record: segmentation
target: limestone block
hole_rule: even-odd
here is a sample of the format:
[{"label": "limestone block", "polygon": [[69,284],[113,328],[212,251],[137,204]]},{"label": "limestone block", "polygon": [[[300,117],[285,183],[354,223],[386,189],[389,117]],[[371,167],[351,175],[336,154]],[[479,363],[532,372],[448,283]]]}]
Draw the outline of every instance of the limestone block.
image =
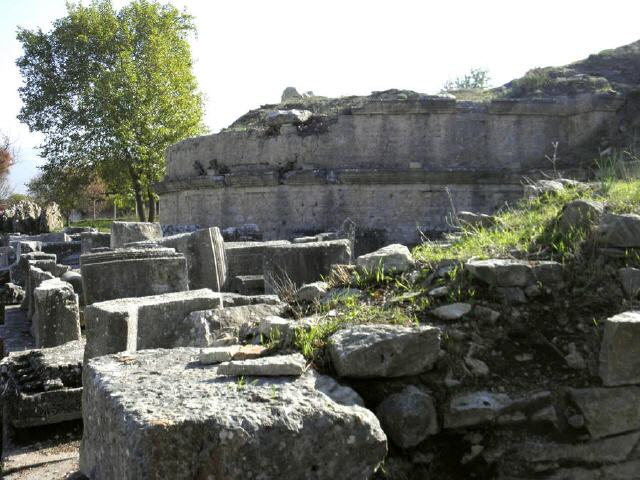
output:
[{"label": "limestone block", "polygon": [[458,320],[471,311],[471,304],[465,303],[453,303],[455,304],[445,305],[435,308],[432,312],[435,316],[443,320]]},{"label": "limestone block", "polygon": [[[215,291],[220,291],[226,282],[227,272],[227,262],[223,239],[217,226],[205,229],[201,229],[191,232],[172,235],[153,242],[164,247],[176,249],[175,251],[184,255],[187,261],[189,282],[189,289],[209,288]],[[139,242],[142,247],[146,242]],[[136,244],[128,244],[132,247]]]},{"label": "limestone block", "polygon": [[13,283],[24,287],[26,284],[29,269],[30,261],[35,260],[49,260],[54,263],[56,262],[56,258],[55,254],[50,254],[38,251],[35,252],[23,253],[19,255],[16,268],[11,270],[11,278]]},{"label": "limestone block", "polygon": [[406,327],[395,325],[375,325],[358,325],[340,330],[330,337],[329,352],[334,367],[339,376],[358,378],[393,377],[400,377],[420,374],[432,367],[438,357],[440,349],[440,329],[430,326]]},{"label": "limestone block", "polygon": [[28,320],[32,320],[35,311],[34,292],[37,287],[44,281],[56,278],[54,275],[35,266],[31,265],[28,274],[28,279],[25,291],[25,300]]},{"label": "limestone block", "polygon": [[84,315],[87,343],[85,351],[85,359],[118,352],[152,348],[170,348],[174,346],[176,333],[175,326],[192,312],[213,308],[220,304],[220,294],[207,289],[186,291],[134,298],[124,298],[96,303],[85,307]]},{"label": "limestone block", "polygon": [[84,341],[79,340],[66,343],[57,347],[15,352],[11,353],[0,362],[0,386],[5,393],[4,402],[6,419],[16,428],[24,428],[57,423],[81,418],[82,372]]},{"label": "limestone block", "polygon": [[233,480],[254,478],[331,480],[339,478],[360,479],[370,478],[386,454],[386,438],[374,414],[354,403],[352,390],[341,387],[331,378],[310,371],[299,377],[258,377],[253,381],[238,385],[236,379],[215,375],[216,367],[199,366],[197,349],[175,349],[171,350],[152,350],[95,358],[87,364],[84,378],[83,407],[84,430],[80,455],[80,471],[94,480],[114,479],[139,480],[156,478],[189,479],[200,477]]},{"label": "limestone block", "polygon": [[565,204],[558,223],[559,230],[565,234],[576,231],[585,231],[589,230],[594,226],[599,223],[602,214],[604,210],[604,204],[595,201],[585,200],[576,200]]},{"label": "limestone block", "polygon": [[228,266],[228,278],[231,279],[237,276],[256,275],[263,275],[263,259],[266,248],[272,246],[286,246],[291,243],[287,241],[279,240],[277,241],[255,242],[225,242],[224,245]]},{"label": "limestone block", "polygon": [[640,383],[640,311],[628,311],[604,320],[604,331],[601,343],[599,361],[599,375],[605,386],[614,386]]},{"label": "limestone block", "polygon": [[598,242],[604,245],[612,247],[629,248],[640,247],[640,215],[632,214],[609,214],[604,215],[596,231],[596,238]]},{"label": "limestone block", "polygon": [[237,293],[243,295],[256,295],[264,293],[264,275],[238,275],[228,280],[226,288],[227,291]]},{"label": "limestone block", "polygon": [[306,366],[306,362],[303,356],[299,353],[284,355],[277,355],[253,359],[225,362],[220,364],[217,371],[218,375],[237,376],[301,376]]},{"label": "limestone block", "polygon": [[505,394],[482,391],[460,394],[453,396],[444,415],[444,428],[449,429],[472,427],[494,421],[511,402],[510,397]]},{"label": "limestone block", "polygon": [[327,276],[331,270],[331,266],[335,264],[350,264],[351,257],[350,244],[347,239],[330,241],[299,244],[292,244],[285,246],[270,246],[265,249],[263,268],[265,287],[265,294],[276,293],[284,287],[288,288],[290,286],[295,289],[306,283],[317,281],[323,276]]},{"label": "limestone block", "polygon": [[398,244],[393,244],[382,248],[374,252],[359,256],[356,260],[356,265],[361,269],[365,269],[370,273],[375,272],[378,268],[382,268],[385,273],[401,273],[409,270],[414,266],[415,260],[406,246]]},{"label": "limestone block", "polygon": [[81,271],[85,301],[86,305],[98,302],[120,298],[138,297],[189,290],[187,264],[184,255],[176,253],[173,249],[163,248],[138,250],[131,249],[85,254],[81,256]]},{"label": "limestone block", "polygon": [[111,241],[110,246],[112,249],[123,248],[126,244],[146,240],[156,240],[162,238],[162,230],[159,223],[141,222],[113,222],[111,228]]},{"label": "limestone block", "polygon": [[54,347],[72,341],[79,340],[81,336],[78,299],[71,284],[57,278],[44,281],[34,290],[35,312],[33,318],[33,325],[35,340],[37,348]]},{"label": "limestone block", "polygon": [[90,253],[93,248],[106,247],[110,248],[111,242],[111,233],[93,232],[81,232],[81,254]]},{"label": "limestone block", "polygon": [[486,260],[470,260],[465,265],[465,269],[469,271],[472,276],[492,286],[501,287],[525,287],[539,282],[544,286],[552,288],[561,286],[563,279],[563,272],[562,265],[557,262],[551,261],[546,261],[530,262],[522,260],[506,259],[490,259]]},{"label": "limestone block", "polygon": [[326,282],[322,281],[308,283],[301,286],[296,293],[296,297],[299,302],[313,302],[319,300],[328,292],[329,286]]},{"label": "limestone block", "polygon": [[600,438],[640,429],[640,387],[631,386],[629,387],[571,389],[570,393],[573,401],[578,407],[585,420],[585,425],[592,438]]},{"label": "limestone block", "polygon": [[394,443],[402,448],[409,448],[415,446],[424,440],[427,436],[437,434],[439,430],[437,414],[433,399],[428,393],[410,384],[399,392],[386,397],[377,407],[376,414],[380,420],[383,430]]}]

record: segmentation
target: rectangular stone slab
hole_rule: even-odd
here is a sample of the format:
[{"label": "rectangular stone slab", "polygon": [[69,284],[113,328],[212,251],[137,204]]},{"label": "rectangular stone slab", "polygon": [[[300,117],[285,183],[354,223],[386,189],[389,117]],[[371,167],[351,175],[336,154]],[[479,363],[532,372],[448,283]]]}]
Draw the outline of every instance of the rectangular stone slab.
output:
[{"label": "rectangular stone slab", "polygon": [[221,295],[208,289],[201,289],[151,296],[119,299],[96,303],[85,307],[84,316],[86,328],[87,345],[85,351],[85,359],[123,351],[134,351],[147,348],[171,348],[175,340],[175,325],[194,311],[210,309],[219,307]]},{"label": "rectangular stone slab", "polygon": [[263,264],[263,271],[266,294],[275,293],[284,285],[291,283],[296,287],[319,280],[330,273],[331,266],[335,264],[351,264],[351,257],[350,242],[345,239],[331,241],[296,244],[292,244],[285,246],[270,246],[265,249]]},{"label": "rectangular stone slab", "polygon": [[187,264],[184,255],[176,253],[174,249],[164,248],[153,248],[151,249],[125,249],[113,251],[85,254],[80,257],[83,291],[86,305],[119,298],[138,297],[189,290]]},{"label": "rectangular stone slab", "polygon": [[150,350],[99,357],[88,362],[84,378],[83,409],[84,430],[80,458],[80,470],[93,480],[114,479],[124,480],[169,479],[176,480],[202,478],[232,480],[258,479],[369,479],[386,454],[386,438],[372,412],[361,407],[361,400],[350,388],[341,386],[331,378],[310,371],[300,377],[253,378],[246,382],[238,382],[236,378],[217,376],[216,367],[199,365],[197,349],[180,348],[171,350]]}]

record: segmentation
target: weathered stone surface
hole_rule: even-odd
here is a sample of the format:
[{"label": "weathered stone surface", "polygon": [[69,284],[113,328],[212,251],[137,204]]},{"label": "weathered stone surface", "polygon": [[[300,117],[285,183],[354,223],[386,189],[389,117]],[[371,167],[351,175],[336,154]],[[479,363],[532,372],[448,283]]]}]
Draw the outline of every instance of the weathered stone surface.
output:
[{"label": "weathered stone surface", "polygon": [[640,215],[632,214],[607,214],[603,216],[596,232],[596,238],[599,243],[612,247],[629,248],[640,247]]},{"label": "weathered stone surface", "polygon": [[488,260],[471,260],[465,264],[465,268],[475,277],[492,286],[507,287],[524,287],[534,282],[533,274],[531,270],[531,266],[528,262],[509,259],[492,259]]},{"label": "weathered stone surface", "polygon": [[264,275],[240,275],[229,280],[224,290],[243,295],[258,295],[264,293]]},{"label": "weathered stone surface", "polygon": [[95,248],[106,247],[110,248],[111,244],[111,233],[91,232],[81,232],[81,254],[90,253]]},{"label": "weathered stone surface", "polygon": [[465,211],[460,211],[456,213],[456,217],[458,221],[461,225],[466,226],[486,228],[492,227],[496,223],[495,217],[485,214],[481,214]]},{"label": "weathered stone surface", "polygon": [[604,210],[604,204],[595,201],[585,200],[575,200],[566,204],[563,208],[558,224],[560,231],[564,233],[589,230],[599,223],[602,214]]},{"label": "weathered stone surface", "polygon": [[356,265],[361,269],[365,269],[369,272],[375,272],[378,268],[382,268],[385,273],[392,273],[390,272],[401,273],[410,270],[415,264],[415,260],[406,246],[398,244],[393,244],[382,248],[374,252],[359,256],[356,260]]},{"label": "weathered stone surface", "polygon": [[568,462],[595,463],[616,463],[624,461],[628,456],[640,439],[640,431],[585,443],[572,444],[527,442],[518,449],[518,456],[527,462],[536,463]]},{"label": "weathered stone surface", "polygon": [[71,284],[57,278],[43,281],[34,291],[35,312],[33,318],[33,326],[36,348],[55,347],[71,341],[79,340],[81,336],[78,298]]},{"label": "weathered stone surface", "polygon": [[24,287],[27,281],[30,262],[36,260],[48,260],[54,263],[56,262],[56,258],[55,254],[50,254],[38,251],[35,252],[23,253],[19,255],[16,267],[11,270],[11,279],[13,283]]},{"label": "weathered stone surface", "polygon": [[329,352],[334,367],[339,375],[345,377],[364,378],[387,377],[399,377],[419,374],[431,368],[438,356],[440,349],[440,330],[431,326],[407,327],[392,325],[358,325],[342,329],[331,336],[329,342]]},{"label": "weathered stone surface", "polygon": [[455,303],[453,304],[440,306],[432,310],[432,313],[437,317],[443,320],[458,320],[471,311],[471,305],[467,303]]},{"label": "weathered stone surface", "polygon": [[277,316],[268,316],[260,319],[258,327],[259,334],[267,338],[276,338],[284,340],[292,340],[297,326],[302,326],[302,322]]},{"label": "weathered stone surface", "polygon": [[524,287],[539,282],[544,286],[553,288],[562,284],[563,278],[563,272],[562,265],[557,262],[551,261],[527,262],[528,261],[509,259],[491,259],[487,260],[472,260],[466,263],[465,267],[473,276],[490,285],[498,287]]},{"label": "weathered stone surface", "polygon": [[184,255],[187,261],[189,284],[189,289],[209,288],[215,291],[220,291],[227,280],[227,263],[223,239],[217,226],[190,232],[178,234],[155,240],[150,240],[128,244],[127,247],[138,248],[151,248],[158,246],[175,249],[175,251]]},{"label": "weathered stone surface", "polygon": [[511,400],[509,396],[504,394],[484,391],[475,392],[456,395],[450,400],[449,406],[444,415],[444,428],[451,429],[475,426],[491,422],[497,419],[504,409],[510,404]]},{"label": "weathered stone surface", "polygon": [[31,265],[28,272],[27,282],[25,290],[25,299],[23,303],[23,308],[26,302],[27,318],[28,320],[32,320],[35,310],[34,291],[43,281],[56,278],[54,275],[35,266]]},{"label": "weathered stone surface", "polygon": [[524,192],[524,197],[534,197],[539,196],[545,194],[555,194],[560,192],[564,189],[564,185],[560,181],[550,180],[539,180],[534,183],[525,185]]},{"label": "weathered stone surface", "polygon": [[7,232],[12,232],[32,234],[36,234],[50,232],[62,229],[64,225],[58,205],[54,203],[49,204],[42,207],[34,202],[27,200],[22,200],[4,209],[0,217],[0,230]]},{"label": "weathered stone surface", "polygon": [[631,387],[570,389],[571,398],[578,407],[585,420],[585,424],[591,438],[600,438],[640,429],[640,387],[635,386]]},{"label": "weathered stone surface", "polygon": [[132,298],[125,298],[96,303],[86,306],[84,313],[87,343],[85,351],[85,358],[90,359],[94,357],[124,351],[133,351],[152,348],[169,348],[174,345],[176,332],[175,326],[192,312],[214,307],[220,303],[220,294],[207,289],[170,293],[160,295]]},{"label": "weathered stone surface", "polygon": [[57,347],[22,351],[11,353],[0,362],[0,381],[5,403],[5,417],[16,429],[56,423],[81,418],[81,393],[82,361],[85,341],[78,340]]},{"label": "weathered stone surface", "polygon": [[319,300],[322,296],[326,294],[329,289],[329,285],[323,281],[319,281],[306,284],[301,286],[296,293],[297,300],[301,302],[311,302]]},{"label": "weathered stone surface", "polygon": [[258,326],[263,319],[283,314],[285,306],[282,302],[275,304],[261,304],[236,306],[221,309],[217,308],[200,311],[195,310],[173,326],[174,347],[205,347],[212,346],[217,339],[227,336],[244,338],[251,333],[253,328]]},{"label": "weathered stone surface", "polygon": [[640,383],[640,311],[628,311],[604,320],[604,332],[602,337],[599,360],[599,375],[604,385],[609,386],[614,386]]},{"label": "weathered stone surface", "polygon": [[159,223],[141,222],[122,222],[116,221],[112,223],[111,230],[110,246],[112,249],[123,248],[126,244],[146,240],[157,240],[162,238],[162,230]]},{"label": "weathered stone surface", "polygon": [[410,384],[399,392],[386,397],[377,407],[376,414],[380,421],[383,429],[387,435],[394,443],[402,448],[409,448],[417,445],[427,437],[439,433],[439,428],[437,414],[433,399],[430,394]]},{"label": "weathered stone surface", "polygon": [[290,109],[292,110],[276,110],[266,113],[265,120],[268,126],[277,127],[287,124],[291,124],[298,125],[306,122],[313,116],[312,112],[305,110]]},{"label": "weathered stone surface", "polygon": [[230,361],[219,364],[217,371],[218,375],[237,376],[300,376],[304,371],[306,366],[306,362],[303,356],[299,353],[293,353],[295,354],[279,355],[244,360]]},{"label": "weathered stone surface", "polygon": [[637,298],[640,291],[640,269],[627,267],[628,268],[622,268],[618,270],[618,276],[621,284],[626,296],[632,299]]},{"label": "weathered stone surface", "polygon": [[259,242],[225,242],[224,246],[228,265],[228,278],[231,279],[237,276],[256,275],[263,275],[263,259],[266,248],[272,246],[285,246],[290,245],[290,242],[282,240]]},{"label": "weathered stone surface", "polygon": [[285,246],[268,246],[264,251],[263,271],[265,282],[265,294],[276,293],[285,288],[297,288],[304,284],[316,281],[330,273],[332,264],[350,264],[351,257],[350,244],[348,240],[335,240],[331,241],[300,244],[292,244]]},{"label": "weathered stone surface", "polygon": [[17,305],[21,304],[24,299],[25,295],[24,289],[19,286],[9,282],[4,284],[0,286],[0,305]]},{"label": "weathered stone surface", "polygon": [[84,431],[81,449],[80,464],[82,472],[94,480],[170,478],[175,480],[196,478],[245,479],[250,478],[333,479],[338,478],[369,479],[386,454],[386,439],[375,416],[369,411],[351,402],[342,404],[337,402],[354,396],[334,393],[345,389],[329,378],[310,371],[300,377],[261,377],[239,386],[234,378],[215,375],[216,367],[197,365],[197,351],[192,349],[156,350],[102,357],[89,361],[84,379],[83,406]]},{"label": "weathered stone surface", "polygon": [[155,248],[153,249],[129,249],[86,254],[81,256],[81,271],[85,301],[86,305],[98,302],[120,298],[147,296],[180,291],[189,290],[187,266],[185,257],[168,248]]},{"label": "weathered stone surface", "polygon": [[233,346],[212,347],[201,349],[199,355],[199,362],[204,365],[215,364],[232,360],[233,356],[237,353],[240,347],[239,345],[231,345]]},{"label": "weathered stone surface", "polygon": [[79,271],[67,271],[59,278],[63,281],[67,282],[71,284],[75,293],[78,295],[80,300],[83,300],[82,289],[82,277]]}]

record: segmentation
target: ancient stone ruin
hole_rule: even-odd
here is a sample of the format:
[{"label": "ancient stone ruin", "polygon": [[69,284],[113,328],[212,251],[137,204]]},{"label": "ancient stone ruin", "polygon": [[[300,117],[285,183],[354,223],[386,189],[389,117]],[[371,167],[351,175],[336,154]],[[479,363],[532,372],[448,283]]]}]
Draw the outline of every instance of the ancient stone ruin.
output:
[{"label": "ancient stone ruin", "polygon": [[[602,55],[548,73],[544,91],[529,91],[530,83],[514,81],[487,104],[394,91],[337,103],[287,89],[281,106],[253,111],[224,133],[183,142],[169,149],[167,177],[160,187],[162,223],[114,222],[109,233],[86,228],[34,235],[4,235],[1,248],[0,388],[3,414],[2,474],[5,479],[467,479],[640,479],[640,196],[601,181],[589,177],[582,163],[589,149],[614,147],[635,124],[628,112],[637,100],[631,90],[640,83],[637,66],[608,76],[611,68]],[[530,245],[486,245],[493,234],[518,235],[509,216],[521,215],[519,228],[530,229]],[[550,167],[583,180],[557,176],[536,180],[534,172],[549,168],[550,144],[557,141],[565,156]],[[607,58],[632,58],[640,66],[639,43],[606,54]],[[418,230],[449,230],[443,238],[419,244]],[[535,214],[541,223],[525,224]]]}]

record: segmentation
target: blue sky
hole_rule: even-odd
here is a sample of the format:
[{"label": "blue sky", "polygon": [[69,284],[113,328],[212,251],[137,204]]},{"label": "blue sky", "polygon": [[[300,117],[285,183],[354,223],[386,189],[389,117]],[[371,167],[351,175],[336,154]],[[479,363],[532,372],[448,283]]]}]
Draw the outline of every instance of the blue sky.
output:
[{"label": "blue sky", "polygon": [[[446,80],[465,73],[472,67],[488,67],[494,85],[502,84],[534,67],[565,64],[601,50],[640,40],[640,2],[636,0],[583,1],[565,0],[526,2],[503,0],[414,1],[330,0],[307,2],[296,0],[171,0],[178,8],[185,8],[196,17],[199,35],[192,43],[196,75],[207,100],[205,121],[214,133],[253,107],[278,101],[283,88],[290,86],[328,96],[367,94],[374,90],[401,88],[435,94]],[[19,192],[24,190],[24,182],[33,176],[43,161],[36,153],[41,139],[15,120],[21,104],[16,90],[22,84],[14,60],[22,53],[14,35],[18,26],[48,30],[52,21],[65,15],[65,0],[0,0],[0,130],[10,135],[18,145],[20,162],[11,171],[11,180]],[[113,0],[116,7],[125,4],[125,0]]]}]

